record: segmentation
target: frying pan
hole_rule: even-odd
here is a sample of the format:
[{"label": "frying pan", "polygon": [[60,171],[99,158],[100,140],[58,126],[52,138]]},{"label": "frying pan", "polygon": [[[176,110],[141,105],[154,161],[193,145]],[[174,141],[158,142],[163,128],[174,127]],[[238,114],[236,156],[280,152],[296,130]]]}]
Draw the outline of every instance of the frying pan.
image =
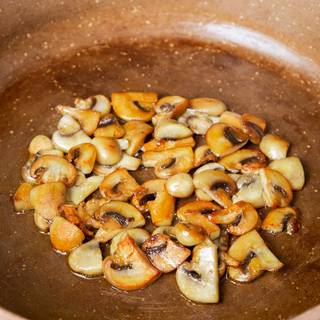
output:
[{"label": "frying pan", "polygon": [[[320,244],[319,240],[320,216],[319,204],[320,184],[319,148],[320,122],[319,90],[320,86],[320,44],[318,37],[320,30],[320,9],[318,1],[278,0],[161,1],[46,0],[0,1],[0,165],[0,319],[7,319],[94,319],[203,319],[287,319],[308,312],[297,319],[320,319],[320,309],[315,307],[320,303]],[[19,169],[27,159],[26,146],[35,134],[51,134],[57,119],[52,107],[60,103],[71,103],[76,96],[84,97],[100,93],[107,95],[114,91],[151,90],[164,94],[176,94],[188,97],[205,96],[216,97],[223,100],[231,110],[238,112],[251,112],[266,119],[272,132],[276,132],[292,142],[290,154],[301,156],[307,175],[306,187],[295,195],[294,205],[300,209],[301,230],[295,235],[262,236],[276,255],[285,263],[285,267],[275,274],[268,273],[250,285],[235,285],[226,280],[222,281],[222,302],[217,305],[198,305],[186,300],[178,293],[173,274],[163,277],[145,290],[128,293],[114,291],[104,279],[84,280],[72,274],[65,263],[65,258],[54,253],[47,237],[36,230],[31,215],[16,215],[13,211],[11,197],[20,179]]]}]

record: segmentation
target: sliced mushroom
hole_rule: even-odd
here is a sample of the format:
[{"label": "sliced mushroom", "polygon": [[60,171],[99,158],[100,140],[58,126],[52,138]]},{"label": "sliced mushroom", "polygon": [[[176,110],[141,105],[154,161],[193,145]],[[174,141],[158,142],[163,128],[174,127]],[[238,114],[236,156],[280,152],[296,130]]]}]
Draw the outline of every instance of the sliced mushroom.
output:
[{"label": "sliced mushroom", "polygon": [[263,192],[263,196],[265,203],[265,205],[269,207],[274,208],[278,206],[285,207],[289,205],[293,197],[291,186],[289,182],[282,174],[277,171],[267,168],[259,170]]},{"label": "sliced mushroom", "polygon": [[103,176],[92,176],[85,179],[85,180],[78,184],[68,189],[68,200],[76,205],[85,200],[85,199],[99,188],[103,180]]},{"label": "sliced mushroom", "polygon": [[36,135],[32,140],[29,145],[28,150],[30,154],[35,154],[39,152],[40,151],[52,149],[53,147],[51,140],[47,136],[43,135]]},{"label": "sliced mushroom", "polygon": [[228,224],[227,230],[231,234],[238,236],[243,234],[255,228],[259,221],[259,217],[257,212],[251,204],[242,201],[234,204],[226,209],[210,214],[209,217],[210,220],[217,224]]},{"label": "sliced mushroom", "polygon": [[188,127],[183,124],[178,122],[175,120],[170,119],[168,120],[164,120],[158,123],[155,128],[154,131],[154,136],[156,140],[167,139],[171,139],[173,140],[186,138],[192,136],[192,132]]},{"label": "sliced mushroom", "polygon": [[73,204],[64,204],[59,207],[60,215],[67,220],[73,224],[77,225],[78,227],[80,224],[80,219],[78,215],[78,213],[77,206]]},{"label": "sliced mushroom", "polygon": [[185,246],[193,246],[197,245],[203,241],[205,240],[205,234],[201,227],[188,223],[177,223],[174,228],[175,228],[174,234],[179,242],[180,243]]},{"label": "sliced mushroom", "polygon": [[32,160],[34,160],[42,156],[47,155],[52,155],[57,156],[63,158],[64,156],[64,152],[60,150],[56,149],[47,149],[49,150],[44,150],[40,151],[35,154],[35,158]]},{"label": "sliced mushroom", "polygon": [[223,158],[218,162],[222,165],[230,172],[236,173],[240,171],[243,173],[257,172],[258,170],[267,166],[267,159],[261,151],[253,149],[241,149]]},{"label": "sliced mushroom", "polygon": [[303,188],[305,181],[305,176],[303,167],[301,162],[299,158],[297,157],[288,157],[286,158],[272,161],[269,165],[270,168],[279,172],[289,181],[291,185],[293,190],[300,190]]},{"label": "sliced mushroom", "polygon": [[75,248],[81,245],[85,237],[82,231],[75,225],[60,216],[55,216],[52,223],[50,226],[50,239],[52,244],[54,248],[60,252],[69,252]]},{"label": "sliced mushroom", "polygon": [[194,147],[195,145],[195,141],[193,137],[189,137],[187,138],[176,140],[169,140],[165,139],[159,140],[153,139],[143,145],[143,151],[147,152],[148,151],[162,151],[175,148],[182,147]]},{"label": "sliced mushroom", "polygon": [[113,256],[109,256],[104,260],[103,265],[104,276],[110,284],[119,289],[129,291],[140,289],[145,287],[152,283],[160,276],[160,272],[150,263],[145,255],[137,245],[134,240],[127,235],[121,239]]},{"label": "sliced mushroom", "polygon": [[77,171],[73,165],[63,158],[56,156],[45,155],[41,157],[32,164],[30,171],[31,177],[35,178],[38,183],[63,182],[66,186],[70,187],[75,183],[77,176]]},{"label": "sliced mushroom", "polygon": [[108,114],[101,118],[99,122],[98,127],[95,131],[94,134],[95,137],[102,137],[119,138],[123,137],[125,133],[125,129],[120,125],[116,117],[112,114]]},{"label": "sliced mushroom", "polygon": [[159,234],[164,234],[169,236],[170,237],[175,239],[176,237],[176,231],[175,227],[171,226],[160,226],[153,230],[152,235],[152,236],[161,233]]},{"label": "sliced mushroom", "polygon": [[199,166],[207,163],[208,162],[217,160],[216,159],[216,157],[210,149],[208,145],[203,145],[198,147],[197,147],[194,152],[194,167],[199,167]]},{"label": "sliced mushroom", "polygon": [[229,256],[242,264],[238,268],[230,267],[228,269],[228,274],[231,279],[240,282],[248,282],[253,280],[265,271],[269,271],[273,272],[279,270],[283,265],[272,252],[268,248],[263,240],[256,230],[252,230],[236,239],[231,246],[228,252]]},{"label": "sliced mushroom", "polygon": [[141,121],[128,121],[128,122],[124,124],[125,134],[124,138],[128,140],[129,142],[129,146],[127,150],[125,151],[130,155],[135,155],[140,148],[142,147],[147,136],[152,133],[153,129],[153,127]]},{"label": "sliced mushroom", "polygon": [[245,128],[243,124],[242,117],[240,114],[234,112],[228,111],[226,111],[222,113],[220,117],[220,122],[229,126],[231,126],[239,129],[243,131],[245,131]]},{"label": "sliced mushroom", "polygon": [[88,135],[92,135],[95,131],[98,125],[100,118],[100,113],[96,111],[90,110],[81,110],[79,109],[60,105],[56,107],[57,111],[61,113],[63,115],[68,115],[72,117],[78,121],[83,131]]},{"label": "sliced mushroom", "polygon": [[237,181],[238,192],[232,197],[232,201],[234,202],[244,201],[250,203],[253,207],[258,208],[264,207],[265,203],[264,202],[262,186],[260,176],[255,174],[243,174]]},{"label": "sliced mushroom", "polygon": [[60,118],[60,119],[57,126],[60,134],[64,136],[67,136],[72,135],[79,131],[81,129],[80,125],[74,118],[69,115],[65,115]]},{"label": "sliced mushroom", "polygon": [[95,162],[97,153],[95,148],[92,144],[88,143],[84,143],[76,146],[70,149],[66,157],[69,162],[73,162],[76,168],[85,174],[89,174],[92,172]]},{"label": "sliced mushroom", "polygon": [[176,282],[181,292],[189,299],[196,302],[205,303],[215,303],[219,302],[219,285],[218,260],[217,247],[210,241],[208,240],[200,244],[194,248],[191,262],[186,262],[179,266],[176,273]]},{"label": "sliced mushroom", "polygon": [[205,192],[201,189],[195,189],[195,191],[196,199],[199,200],[208,201],[212,201],[212,197]]},{"label": "sliced mushroom", "polygon": [[243,132],[237,128],[222,123],[218,123],[210,127],[206,134],[206,141],[212,152],[217,156],[222,157],[232,153],[244,146],[248,140],[248,136]]},{"label": "sliced mushroom", "polygon": [[161,272],[166,273],[173,271],[187,259],[191,253],[190,250],[175,242],[168,236],[164,234],[159,233],[154,235],[148,240],[143,243],[142,248],[145,253],[153,265]]},{"label": "sliced mushroom", "polygon": [[155,107],[155,110],[157,114],[161,116],[162,119],[169,119],[176,118],[185,112],[186,109],[188,105],[188,101],[187,99],[180,96],[165,96],[158,101]]},{"label": "sliced mushroom", "polygon": [[200,167],[194,172],[194,177],[197,174],[207,170],[213,170],[225,172],[225,168],[220,164],[216,162],[211,162],[206,164],[205,164]]},{"label": "sliced mushroom", "polygon": [[103,116],[107,114],[111,111],[111,106],[110,102],[108,98],[102,95],[95,95],[95,96],[87,98],[88,99],[80,99],[78,97],[75,101],[75,107],[78,109],[84,110],[91,109],[98,112]]},{"label": "sliced mushroom", "polygon": [[68,264],[71,269],[75,272],[90,277],[97,276],[102,274],[102,260],[103,262],[102,253],[99,244],[95,239],[93,239],[81,245],[77,248],[71,251],[70,255],[68,257]]},{"label": "sliced mushroom", "polygon": [[192,178],[189,174],[185,173],[179,173],[171,177],[170,176],[166,182],[166,189],[170,195],[171,195],[177,198],[185,198],[191,196],[194,190],[194,187]]},{"label": "sliced mushroom", "polygon": [[154,105],[158,99],[156,93],[150,92],[126,92],[124,93],[112,93],[111,97],[113,109],[116,115],[120,118],[126,121],[135,120],[140,120],[146,122],[150,121],[155,112],[154,109]]},{"label": "sliced mushroom", "polygon": [[142,156],[142,162],[145,167],[154,167],[155,169],[154,171],[157,177],[162,178],[167,178],[175,174],[180,173],[187,173],[192,169],[193,165],[193,151],[191,147],[185,147],[183,148],[176,148],[158,152],[152,151],[144,152]]},{"label": "sliced mushroom", "polygon": [[121,168],[108,175],[104,177],[104,179],[100,186],[100,192],[102,196],[109,200],[114,200],[127,201],[133,194],[133,193],[139,186],[135,179],[130,175],[126,169]]},{"label": "sliced mushroom", "polygon": [[39,213],[40,212],[35,211],[33,216],[34,218],[34,222],[36,226],[42,234],[43,233],[47,233],[49,231],[50,225],[49,221],[41,216]]},{"label": "sliced mushroom", "polygon": [[150,234],[144,229],[138,228],[134,228],[132,229],[128,229],[119,233],[114,237],[112,239],[110,246],[110,255],[114,255],[117,249],[117,247],[120,241],[127,235],[134,240],[136,244],[141,248],[142,244],[150,238]]},{"label": "sliced mushroom", "polygon": [[297,219],[297,213],[295,209],[290,207],[285,207],[283,208],[277,208],[269,212],[264,220],[262,224],[262,229],[269,232],[274,233],[286,232],[287,234],[291,235],[298,231],[299,227],[300,227],[299,223]]},{"label": "sliced mushroom", "polygon": [[61,135],[59,131],[55,131],[52,136],[52,142],[55,148],[56,148],[63,151],[63,152],[67,152],[73,147],[80,144],[85,143],[90,143],[91,141],[90,137],[87,135],[81,130],[80,130],[75,133],[74,134],[69,136],[65,136]]},{"label": "sliced mushroom", "polygon": [[196,189],[200,189],[207,193],[210,197],[220,205],[227,207],[232,204],[230,197],[236,192],[237,188],[235,183],[232,178],[222,171],[214,170],[206,170],[199,173],[195,174],[193,179],[194,185]]},{"label": "sliced mushroom", "polygon": [[103,137],[96,137],[90,142],[95,146],[97,153],[97,158],[96,158],[98,163],[104,165],[113,165],[120,161],[121,159],[121,151],[120,147],[118,143],[115,139],[111,138]]},{"label": "sliced mushroom", "polygon": [[219,237],[220,232],[220,228],[214,223],[209,219],[208,215],[220,209],[220,207],[216,205],[211,202],[203,201],[193,201],[185,204],[177,210],[177,216],[180,222],[189,223],[202,228],[207,234],[213,240]]},{"label": "sliced mushroom", "polygon": [[248,134],[250,138],[250,141],[255,144],[259,144],[263,136],[266,129],[266,121],[263,119],[251,114],[247,113],[246,113],[242,115],[242,121],[244,128],[244,132]]},{"label": "sliced mushroom", "polygon": [[192,109],[198,112],[204,113],[209,115],[212,116],[219,116],[226,110],[226,106],[225,105],[222,101],[212,98],[195,98],[190,100],[190,104]]},{"label": "sliced mushroom", "polygon": [[155,226],[163,226],[170,225],[172,221],[175,207],[175,198],[170,195],[167,191],[165,187],[166,180],[157,179],[153,179],[155,180],[150,180],[142,184],[134,193],[132,200],[132,204],[141,211],[145,212],[149,211],[151,216],[152,222]]},{"label": "sliced mushroom", "polygon": [[33,209],[33,207],[30,202],[30,193],[34,186],[31,184],[27,183],[23,182],[25,183],[21,183],[15,193],[14,198],[14,204],[15,210],[19,212]]},{"label": "sliced mushroom", "polygon": [[276,160],[281,159],[286,157],[289,146],[289,142],[276,135],[270,134],[266,134],[262,139],[259,146],[261,150],[268,158],[272,160]]},{"label": "sliced mushroom", "polygon": [[47,220],[52,220],[55,216],[59,215],[59,209],[58,211],[59,206],[65,203],[67,190],[64,184],[60,182],[53,183],[49,183],[36,186],[31,190],[30,195],[30,204],[40,216]]}]

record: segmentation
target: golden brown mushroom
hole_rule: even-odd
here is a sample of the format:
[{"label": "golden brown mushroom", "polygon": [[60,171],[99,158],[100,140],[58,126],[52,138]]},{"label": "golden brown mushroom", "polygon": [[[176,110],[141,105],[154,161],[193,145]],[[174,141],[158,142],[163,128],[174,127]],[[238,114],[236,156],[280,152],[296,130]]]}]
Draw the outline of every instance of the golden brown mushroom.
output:
[{"label": "golden brown mushroom", "polygon": [[31,184],[27,183],[23,182],[25,183],[21,183],[15,193],[14,198],[14,204],[15,210],[19,212],[33,209],[33,207],[30,202],[30,193],[34,186]]},{"label": "golden brown mushroom", "polygon": [[97,162],[102,165],[113,165],[120,161],[122,156],[121,150],[119,145],[117,141],[115,139],[106,137],[96,137],[91,141],[94,146],[95,146],[97,153]]},{"label": "golden brown mushroom", "polygon": [[107,114],[101,118],[98,124],[98,126],[94,133],[95,138],[96,137],[102,137],[119,138],[123,137],[125,133],[125,129],[120,125],[116,117],[112,114]]},{"label": "golden brown mushroom", "polygon": [[185,98],[178,96],[165,96],[158,101],[155,107],[155,112],[159,115],[161,119],[172,119],[176,118],[185,112],[186,109],[188,105],[188,100]]},{"label": "golden brown mushroom", "polygon": [[195,145],[195,141],[193,137],[187,137],[189,138],[185,138],[176,140],[169,140],[165,139],[159,140],[153,139],[143,145],[143,151],[147,152],[148,151],[162,151],[175,148],[182,147],[194,147]]},{"label": "golden brown mushroom", "polygon": [[208,163],[206,162],[216,161],[216,157],[210,149],[208,145],[204,145],[197,147],[194,152],[194,167],[200,167],[198,166]]},{"label": "golden brown mushroom", "polygon": [[97,152],[96,153],[96,149],[93,144],[88,143],[84,143],[73,147],[70,149],[66,157],[69,162],[73,162],[76,168],[85,174],[90,174],[92,171],[95,163]]},{"label": "golden brown mushroom", "polygon": [[266,134],[262,139],[259,146],[261,150],[268,158],[272,160],[276,160],[281,159],[286,157],[289,146],[289,142],[288,142],[282,138],[276,135],[270,134]]},{"label": "golden brown mushroom", "polygon": [[212,98],[194,98],[190,100],[190,104],[191,108],[197,112],[203,113],[207,114],[211,116],[219,116],[226,110],[226,106],[225,105],[222,101]]}]

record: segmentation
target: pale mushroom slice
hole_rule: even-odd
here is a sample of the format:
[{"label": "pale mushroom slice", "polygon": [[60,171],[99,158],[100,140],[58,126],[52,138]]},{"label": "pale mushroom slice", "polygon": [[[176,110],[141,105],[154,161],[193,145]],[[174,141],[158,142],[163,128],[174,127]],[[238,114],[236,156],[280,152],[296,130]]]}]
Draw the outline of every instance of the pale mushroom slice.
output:
[{"label": "pale mushroom slice", "polygon": [[55,148],[51,149],[38,151],[35,155],[35,158],[32,160],[34,161],[39,158],[45,155],[50,155],[57,156],[63,158],[64,156],[64,152],[62,150],[54,149]]},{"label": "pale mushroom slice", "polygon": [[127,139],[129,143],[129,146],[126,151],[130,156],[135,155],[138,151],[142,147],[147,136],[152,133],[153,129],[153,127],[141,121],[129,121],[124,124],[125,134],[124,139]]},{"label": "pale mushroom slice", "polygon": [[92,177],[85,178],[85,180],[78,184],[68,189],[68,200],[73,203],[77,205],[78,204],[85,200],[85,199],[99,188],[103,180],[103,176],[90,176]]},{"label": "pale mushroom slice", "polygon": [[167,139],[175,140],[180,139],[186,138],[192,136],[192,132],[188,127],[183,124],[176,121],[176,120],[169,119],[167,120],[163,120],[156,125],[153,134],[156,140]]},{"label": "pale mushroom slice", "polygon": [[83,131],[88,135],[92,135],[95,131],[98,125],[100,118],[100,113],[96,111],[90,110],[82,110],[75,108],[74,108],[67,106],[58,105],[56,108],[58,112],[62,114],[63,115],[68,115],[72,117],[78,121]]},{"label": "pale mushroom slice", "polygon": [[232,178],[222,171],[214,170],[206,170],[199,173],[195,174],[193,179],[194,185],[196,189],[200,189],[205,192],[210,196],[212,200],[216,201],[218,204],[224,207],[227,207],[232,204],[230,197],[236,192],[237,188],[235,183]]},{"label": "pale mushroom slice", "polygon": [[124,93],[112,93],[111,97],[113,109],[116,115],[120,118],[126,121],[135,120],[140,120],[144,122],[150,121],[155,112],[154,110],[154,106],[158,99],[157,94],[152,92],[126,92]]},{"label": "pale mushroom slice", "polygon": [[224,166],[216,162],[210,162],[208,163],[207,163],[198,168],[194,173],[194,177],[197,174],[207,170],[213,170],[220,171],[224,172],[225,170]]},{"label": "pale mushroom slice", "polygon": [[74,118],[69,115],[65,115],[60,118],[60,119],[57,126],[59,133],[64,136],[69,136],[74,134],[80,130],[81,128],[79,123]]},{"label": "pale mushroom slice", "polygon": [[285,232],[290,235],[292,235],[298,231],[300,226],[297,217],[297,212],[294,208],[290,207],[286,207],[282,208],[277,208],[270,211],[267,215],[263,222],[261,227],[262,229],[271,233],[276,233]]},{"label": "pale mushroom slice", "polygon": [[166,182],[166,189],[170,195],[171,195],[177,198],[186,198],[192,195],[194,188],[192,177],[191,178],[190,174],[184,173],[179,173],[171,177],[170,176]]},{"label": "pale mushroom slice", "polygon": [[47,234],[49,230],[50,226],[50,224],[48,220],[42,217],[39,213],[40,212],[35,211],[33,215],[34,221],[34,222],[36,226],[40,232],[40,233],[44,233]]},{"label": "pale mushroom slice", "polygon": [[212,201],[212,197],[205,192],[201,189],[195,189],[195,195],[197,200],[210,201]]},{"label": "pale mushroom slice", "polygon": [[267,168],[259,170],[259,174],[261,179],[261,183],[263,191],[263,196],[266,206],[273,208],[280,206],[281,207],[285,207],[289,205],[293,197],[293,195],[290,183],[282,174],[277,171]]},{"label": "pale mushroom slice", "polygon": [[118,143],[114,138],[102,137],[96,137],[91,140],[91,142],[95,147],[97,152],[97,156],[96,159],[99,164],[104,165],[113,165],[120,161],[122,156],[122,153],[120,147]]},{"label": "pale mushroom slice", "polygon": [[237,193],[233,195],[232,200],[235,203],[240,201],[244,201],[250,203],[253,207],[258,208],[264,207],[265,203],[264,201],[261,180],[260,176],[256,174],[243,174],[237,181],[237,185],[238,189]]},{"label": "pale mushroom slice", "polygon": [[196,225],[189,223],[180,223],[182,222],[178,223],[174,226],[174,232],[175,236],[179,242],[180,243],[185,246],[193,246],[197,245],[205,240],[205,234],[204,230],[200,227]]},{"label": "pale mushroom slice", "polygon": [[191,108],[197,112],[199,112],[207,114],[211,116],[219,116],[226,110],[226,106],[225,105],[222,101],[217,99],[204,97],[205,98],[194,98],[190,100],[190,104]]},{"label": "pale mushroom slice", "polygon": [[154,179],[143,183],[140,187],[135,190],[134,195],[132,199],[132,204],[139,210],[143,212],[150,212],[152,223],[156,226],[163,226],[170,225],[172,221],[174,213],[175,207],[175,198],[168,193],[165,186],[166,180],[158,179]]},{"label": "pale mushroom slice", "polygon": [[31,176],[31,167],[36,158],[34,157],[33,157],[29,159],[21,169],[21,176],[24,182],[34,185],[35,184],[37,184],[37,180]]},{"label": "pale mushroom slice", "polygon": [[259,217],[257,212],[253,206],[248,203],[242,201],[236,203],[229,207],[220,211],[213,213],[208,216],[210,220],[217,224],[226,224],[228,225],[227,229],[229,233],[238,236],[243,234],[257,227],[259,221]]},{"label": "pale mushroom slice", "polygon": [[244,128],[244,132],[248,134],[250,138],[250,141],[255,144],[259,144],[263,136],[266,129],[266,121],[263,119],[251,114],[247,113],[246,113],[242,115],[242,121]]},{"label": "pale mushroom slice", "polygon": [[196,246],[193,250],[192,258],[191,262],[185,262],[179,266],[176,272],[176,281],[180,290],[185,297],[195,302],[204,303],[219,303],[219,285],[218,262],[217,246],[208,240]]},{"label": "pale mushroom slice", "polygon": [[188,105],[188,101],[186,98],[179,96],[165,96],[158,101],[155,107],[155,110],[158,116],[162,119],[172,119],[176,118],[185,112],[186,109]]},{"label": "pale mushroom slice", "polygon": [[98,124],[98,126],[94,133],[95,138],[96,137],[102,137],[119,138],[123,137],[125,133],[125,129],[119,123],[119,122],[116,117],[112,114],[107,114],[101,118]]},{"label": "pale mushroom slice", "polygon": [[142,246],[144,242],[150,239],[150,234],[144,229],[138,228],[134,228],[132,229],[128,229],[124,231],[119,232],[116,236],[113,237],[110,246],[110,255],[114,255],[117,249],[117,247],[120,241],[127,235],[134,240],[136,244],[140,247]]},{"label": "pale mushroom slice", "polygon": [[35,209],[35,213],[39,214],[43,218],[47,220],[52,220],[55,216],[59,215],[59,206],[65,203],[67,190],[65,185],[59,181],[54,183],[49,183],[36,186],[31,190],[30,195],[30,202],[31,206]]},{"label": "pale mushroom slice", "polygon": [[239,268],[229,267],[228,270],[228,275],[232,280],[240,282],[248,282],[253,280],[263,273],[263,271],[269,271],[274,272],[280,269],[284,264],[278,260],[276,256],[272,253],[256,230],[252,230],[236,239],[232,244],[227,254],[241,264]]},{"label": "pale mushroom slice", "polygon": [[254,173],[258,172],[258,170],[267,166],[267,160],[265,156],[261,151],[254,149],[242,149],[233,153],[222,158],[219,163],[225,167],[225,169],[231,172],[236,173],[240,171],[243,173],[248,173],[252,172]]},{"label": "pale mushroom slice", "polygon": [[193,151],[191,147],[183,147],[181,148],[176,148],[158,152],[154,151],[147,151],[142,154],[142,162],[145,167],[154,167],[154,172],[158,178],[167,178],[175,174],[180,173],[188,173],[192,169],[193,165]]},{"label": "pale mushroom slice", "polygon": [[63,182],[66,186],[71,187],[75,183],[77,176],[77,171],[75,167],[66,160],[58,156],[45,155],[41,157],[32,164],[30,171],[31,177],[35,178],[38,183]]},{"label": "pale mushroom slice", "polygon": [[221,123],[212,125],[206,134],[206,142],[209,147],[214,154],[219,157],[222,157],[232,153],[244,146],[248,140],[248,135],[243,132],[237,128]]},{"label": "pale mushroom slice", "polygon": [[43,135],[36,135],[31,141],[29,145],[28,150],[30,154],[35,154],[39,152],[39,151],[48,150],[53,148],[53,145],[51,141],[47,136]]},{"label": "pale mushroom slice", "polygon": [[245,129],[243,124],[242,117],[240,114],[234,112],[228,111],[226,111],[222,113],[220,117],[220,122],[229,126],[231,126],[239,129],[242,131],[246,130]]},{"label": "pale mushroom slice", "polygon": [[289,142],[280,137],[276,135],[270,134],[266,134],[262,139],[259,146],[261,150],[269,159],[274,160],[285,158],[287,154],[289,146]]},{"label": "pale mushroom slice", "polygon": [[222,209],[218,206],[211,202],[205,201],[193,201],[188,203],[187,203],[180,207],[177,211],[177,216],[180,222],[189,223],[202,228],[209,237],[213,240],[219,237],[220,233],[220,228],[214,223],[209,219],[208,215],[216,211]]},{"label": "pale mushroom slice", "polygon": [[73,147],[80,144],[85,143],[90,143],[91,141],[90,137],[84,132],[84,131],[80,130],[75,133],[71,135],[67,136],[62,135],[59,131],[55,131],[52,136],[52,142],[55,148],[64,151],[62,152],[67,152]]},{"label": "pale mushroom slice", "polygon": [[130,175],[126,169],[120,168],[115,171],[109,175],[105,176],[100,186],[100,192],[103,197],[109,200],[114,200],[125,201],[129,200],[132,196],[134,192],[139,186],[135,179]]},{"label": "pale mushroom slice", "polygon": [[151,264],[145,255],[137,245],[134,240],[127,235],[121,239],[114,254],[106,258],[103,263],[103,270],[105,278],[110,284],[119,289],[129,291],[144,288],[153,282],[160,276],[160,272]]},{"label": "pale mushroom slice", "polygon": [[79,98],[75,99],[74,104],[75,102],[75,108],[83,110],[86,110],[91,109],[98,112],[103,116],[107,114],[111,111],[111,105],[109,99],[103,95],[96,95],[85,99],[81,99]]},{"label": "pale mushroom slice", "polygon": [[88,143],[84,143],[79,145],[78,145],[71,148],[68,153],[66,157],[66,158],[69,162],[74,163],[75,167],[79,170],[85,174],[90,174],[93,170],[93,169],[95,162],[97,153],[95,148],[92,144]]},{"label": "pale mushroom slice", "polygon": [[208,145],[204,145],[197,147],[194,152],[194,167],[198,167],[207,163],[216,161],[216,157],[210,149]]},{"label": "pale mushroom slice", "polygon": [[160,271],[164,273],[168,273],[176,269],[180,265],[188,258],[191,253],[189,249],[174,241],[168,236],[164,234],[159,233],[154,235],[148,240],[143,243],[142,249],[149,259],[152,264]]},{"label": "pale mushroom slice", "polygon": [[22,212],[33,209],[33,207],[30,202],[30,193],[34,186],[31,184],[24,182],[25,183],[21,183],[17,189],[13,198],[14,203],[14,207],[17,212]]},{"label": "pale mushroom slice", "polygon": [[69,252],[77,247],[81,245],[85,237],[82,231],[78,227],[62,217],[56,216],[53,220],[50,226],[50,237],[51,243],[56,250],[60,252],[65,253]]},{"label": "pale mushroom slice", "polygon": [[94,239],[93,239],[81,245],[77,248],[71,251],[68,257],[68,264],[72,271],[85,276],[92,277],[101,275],[103,273],[102,269],[102,265],[103,259],[101,250],[98,242]]},{"label": "pale mushroom slice", "polygon": [[277,160],[272,161],[269,165],[270,168],[279,172],[289,181],[291,185],[293,190],[300,190],[303,188],[305,181],[305,176],[303,166],[299,158],[297,157],[291,156],[293,157],[289,157]]},{"label": "pale mushroom slice", "polygon": [[151,151],[162,151],[175,148],[182,147],[194,147],[195,145],[195,141],[193,137],[187,137],[189,138],[185,138],[176,140],[169,140],[165,139],[159,140],[153,139],[143,145],[142,149],[144,152]]}]

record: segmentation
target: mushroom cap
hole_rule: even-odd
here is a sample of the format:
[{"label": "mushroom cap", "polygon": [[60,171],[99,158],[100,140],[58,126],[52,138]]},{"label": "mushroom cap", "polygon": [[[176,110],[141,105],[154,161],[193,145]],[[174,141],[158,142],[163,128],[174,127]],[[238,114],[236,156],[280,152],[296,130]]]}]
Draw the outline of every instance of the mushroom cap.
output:
[{"label": "mushroom cap", "polygon": [[188,101],[186,98],[179,96],[165,96],[158,101],[155,107],[155,109],[156,113],[164,116],[164,118],[175,118],[179,116],[184,113],[188,105]]},{"label": "mushroom cap", "polygon": [[168,193],[177,198],[185,198],[191,196],[194,190],[194,187],[192,178],[189,174],[185,173],[179,173],[171,177],[170,176],[166,182],[166,189]]},{"label": "mushroom cap", "polygon": [[124,129],[119,123],[116,117],[112,114],[108,114],[106,115],[100,119],[98,126],[94,133],[95,138],[96,137],[104,137],[117,138],[121,138],[125,134],[125,130]]},{"label": "mushroom cap", "polygon": [[281,159],[286,157],[289,146],[289,142],[280,137],[276,135],[270,134],[266,134],[262,139],[259,146],[261,150],[268,158],[272,160],[276,160]]},{"label": "mushroom cap", "polygon": [[217,99],[211,98],[195,98],[190,100],[190,105],[193,110],[213,116],[220,116],[226,109],[226,108],[225,104],[221,101]]},{"label": "mushroom cap", "polygon": [[69,162],[73,162],[75,166],[78,170],[80,170],[85,174],[90,174],[92,171],[95,163],[97,152],[96,153],[96,148],[90,143],[84,143],[73,147],[70,149],[66,157]]},{"label": "mushroom cap", "polygon": [[180,223],[182,222],[175,224],[175,230],[174,232],[176,237],[179,242],[180,243],[185,246],[194,246],[199,244],[203,241],[205,240],[205,234],[202,228],[198,226],[188,223]]},{"label": "mushroom cap", "polygon": [[36,135],[32,140],[29,145],[28,150],[30,154],[35,154],[39,152],[40,151],[52,149],[53,147],[51,140],[47,136],[43,135]]},{"label": "mushroom cap", "polygon": [[171,119],[166,119],[168,120],[163,120],[158,123],[155,128],[153,134],[156,140],[166,139],[170,139],[174,140],[181,139],[189,137],[191,137],[193,133],[192,132],[188,127],[183,124]]},{"label": "mushroom cap", "polygon": [[19,186],[15,193],[13,200],[14,200],[14,207],[16,211],[21,211],[30,210],[34,208],[30,202],[30,193],[34,186],[31,184],[24,182],[19,185]]},{"label": "mushroom cap", "polygon": [[113,165],[120,161],[122,156],[121,150],[119,145],[117,141],[115,139],[106,137],[94,137],[91,142],[95,147],[97,152],[97,156],[96,159],[99,164],[106,165]]}]

